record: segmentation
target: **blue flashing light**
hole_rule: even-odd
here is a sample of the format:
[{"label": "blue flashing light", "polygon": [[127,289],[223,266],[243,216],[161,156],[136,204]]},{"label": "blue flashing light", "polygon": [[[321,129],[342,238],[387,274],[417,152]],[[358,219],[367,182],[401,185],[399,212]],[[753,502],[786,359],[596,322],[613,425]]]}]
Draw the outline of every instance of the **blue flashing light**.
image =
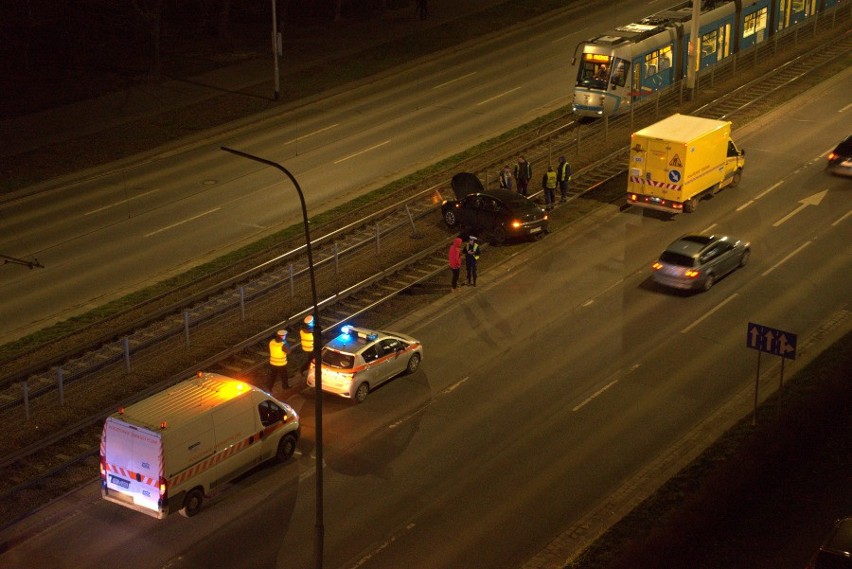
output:
[{"label": "blue flashing light", "polygon": [[343,334],[349,336],[351,332],[353,327],[350,325],[346,325],[341,328],[342,335]]}]

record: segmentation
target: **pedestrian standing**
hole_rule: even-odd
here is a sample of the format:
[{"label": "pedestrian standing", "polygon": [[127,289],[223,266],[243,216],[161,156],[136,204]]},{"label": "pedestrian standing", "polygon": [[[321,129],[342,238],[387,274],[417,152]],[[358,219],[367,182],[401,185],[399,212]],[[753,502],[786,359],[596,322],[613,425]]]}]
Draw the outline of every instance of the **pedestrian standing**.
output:
[{"label": "pedestrian standing", "polygon": [[565,156],[561,156],[558,164],[556,173],[561,195],[560,202],[564,203],[567,201],[569,185],[571,180],[572,170],[570,165],[567,161]]},{"label": "pedestrian standing", "polygon": [[529,180],[532,178],[532,168],[529,162],[527,162],[523,156],[520,156],[518,162],[515,167],[514,176],[518,185],[518,193],[527,197]]},{"label": "pedestrian standing", "polygon": [[417,7],[418,17],[421,21],[427,19],[428,15],[428,7],[427,0],[417,0]]},{"label": "pedestrian standing", "polygon": [[300,338],[301,348],[306,357],[304,363],[300,369],[301,373],[305,375],[310,365],[311,359],[314,349],[314,316],[309,314],[303,320],[300,330]]},{"label": "pedestrian standing", "polygon": [[468,242],[465,246],[464,250],[466,263],[467,279],[467,284],[474,287],[476,286],[477,274],[477,266],[480,255],[480,248],[476,236],[470,234]]},{"label": "pedestrian standing", "polygon": [[510,191],[513,189],[514,183],[512,172],[508,164],[504,166],[504,167],[500,173],[499,180],[500,188],[505,189]]},{"label": "pedestrian standing", "polygon": [[270,369],[268,391],[271,393],[278,378],[282,377],[282,388],[288,388],[288,380],[287,363],[289,351],[289,347],[286,341],[287,330],[279,330],[269,343],[270,362]]},{"label": "pedestrian standing", "polygon": [[455,292],[457,288],[461,265],[461,248],[462,240],[460,237],[456,237],[451,244],[448,253],[449,266],[452,274],[451,287],[452,291]]},{"label": "pedestrian standing", "polygon": [[552,210],[554,206],[555,193],[557,186],[557,175],[552,166],[549,163],[547,170],[543,176],[541,183],[545,199],[545,209],[548,211]]}]

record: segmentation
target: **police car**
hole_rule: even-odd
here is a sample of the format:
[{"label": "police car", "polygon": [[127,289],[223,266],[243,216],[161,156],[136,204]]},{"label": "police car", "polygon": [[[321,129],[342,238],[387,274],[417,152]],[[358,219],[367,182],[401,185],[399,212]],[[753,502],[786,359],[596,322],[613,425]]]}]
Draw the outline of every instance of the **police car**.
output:
[{"label": "police car", "polygon": [[[415,372],[419,366],[422,358],[422,344],[417,340],[404,334],[347,326],[342,327],[340,334],[322,348],[322,390],[352,399],[359,403],[364,401],[370,391],[399,374]],[[307,385],[311,387],[315,386],[315,367],[312,361],[308,370]]]}]

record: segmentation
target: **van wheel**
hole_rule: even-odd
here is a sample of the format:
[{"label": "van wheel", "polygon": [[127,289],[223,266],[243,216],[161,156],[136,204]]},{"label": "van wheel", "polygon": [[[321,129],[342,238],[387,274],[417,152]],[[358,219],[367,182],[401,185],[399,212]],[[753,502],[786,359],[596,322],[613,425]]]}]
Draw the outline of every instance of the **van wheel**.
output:
[{"label": "van wheel", "polygon": [[406,370],[408,374],[412,374],[418,369],[421,359],[419,354],[415,354],[411,356],[408,362]]},{"label": "van wheel", "polygon": [[684,203],[684,211],[687,213],[692,213],[696,210],[698,203],[697,197],[692,197]]},{"label": "van wheel", "polygon": [[354,396],[354,400],[358,403],[362,403],[366,398],[369,392],[369,384],[363,381],[358,387],[356,391]]},{"label": "van wheel", "polygon": [[288,461],[294,454],[297,444],[296,439],[292,434],[288,434],[280,439],[277,447],[276,460],[279,464]]},{"label": "van wheel", "polygon": [[200,512],[203,502],[203,491],[199,488],[195,488],[188,492],[184,500],[184,507],[179,511],[181,515],[188,518],[194,516]]},{"label": "van wheel", "polygon": [[705,279],[703,287],[705,291],[707,291],[711,289],[715,282],[715,278],[713,274],[711,273],[712,274],[708,274],[707,278]]},{"label": "van wheel", "polygon": [[740,183],[741,177],[741,171],[737,170],[734,174],[730,183],[730,187],[735,187]]}]

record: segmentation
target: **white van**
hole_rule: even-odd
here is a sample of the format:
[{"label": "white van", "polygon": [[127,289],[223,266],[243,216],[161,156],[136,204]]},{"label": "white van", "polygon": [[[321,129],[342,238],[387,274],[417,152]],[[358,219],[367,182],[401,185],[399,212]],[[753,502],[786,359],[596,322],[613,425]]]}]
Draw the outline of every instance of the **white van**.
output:
[{"label": "white van", "polygon": [[176,511],[189,518],[200,511],[204,497],[218,486],[233,479],[263,461],[273,458],[280,462],[288,460],[294,453],[300,433],[299,417],[291,407],[248,383],[216,374],[199,372],[197,377],[187,380],[113,414],[106,419],[101,439],[100,454],[101,491],[104,499],[161,519]]}]

